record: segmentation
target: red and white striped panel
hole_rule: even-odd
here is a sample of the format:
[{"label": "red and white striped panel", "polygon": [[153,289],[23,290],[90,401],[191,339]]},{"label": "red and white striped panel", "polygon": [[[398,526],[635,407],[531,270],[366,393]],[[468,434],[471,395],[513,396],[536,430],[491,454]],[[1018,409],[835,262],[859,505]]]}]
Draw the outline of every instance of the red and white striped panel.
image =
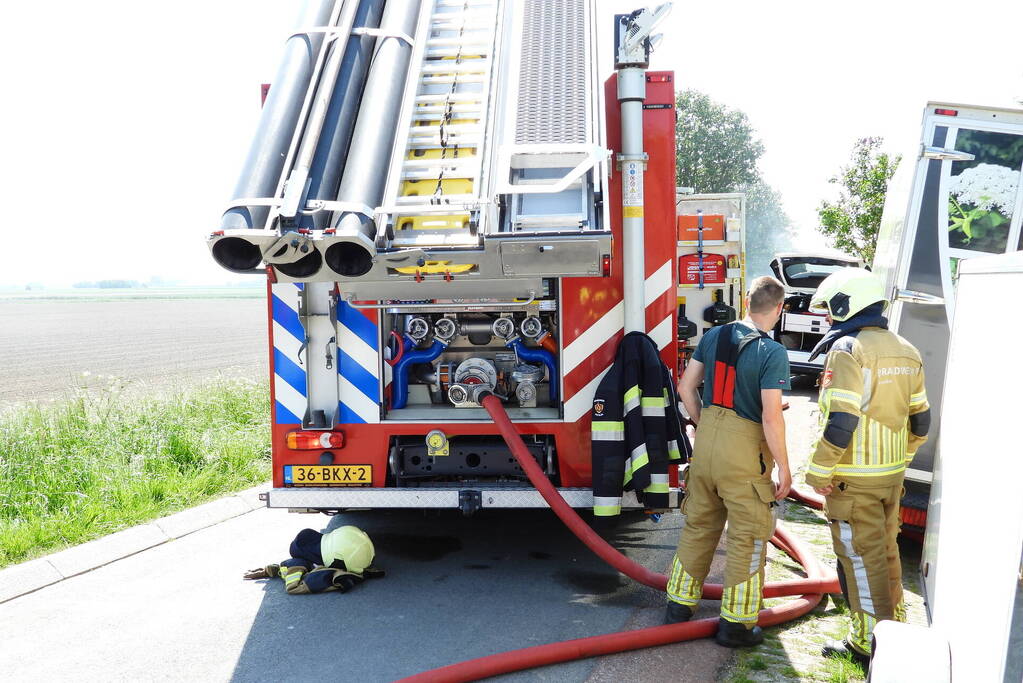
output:
[{"label": "red and white striped panel", "polygon": [[[624,333],[624,303],[620,298],[614,301],[596,301],[598,294],[606,294],[606,291],[591,295],[592,300],[578,303],[584,306],[604,305],[605,310],[580,333],[570,340],[567,335],[561,358],[564,381],[564,400],[565,422],[576,422],[589,412],[597,386],[612,364],[615,350]],[[668,260],[645,280],[645,303],[647,315],[647,332],[662,350],[669,346],[674,337],[673,323],[674,295],[672,289],[674,260]]]}]

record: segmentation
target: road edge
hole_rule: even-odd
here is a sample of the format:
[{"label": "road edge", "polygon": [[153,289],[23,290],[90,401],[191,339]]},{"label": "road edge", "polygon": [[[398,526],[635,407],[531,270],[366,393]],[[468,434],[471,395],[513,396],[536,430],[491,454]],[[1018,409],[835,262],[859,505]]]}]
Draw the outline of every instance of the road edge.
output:
[{"label": "road edge", "polygon": [[139,525],[35,559],[11,566],[0,570],[0,604],[128,557],[143,551],[262,508],[266,505],[258,496],[272,486],[271,481],[260,485]]}]

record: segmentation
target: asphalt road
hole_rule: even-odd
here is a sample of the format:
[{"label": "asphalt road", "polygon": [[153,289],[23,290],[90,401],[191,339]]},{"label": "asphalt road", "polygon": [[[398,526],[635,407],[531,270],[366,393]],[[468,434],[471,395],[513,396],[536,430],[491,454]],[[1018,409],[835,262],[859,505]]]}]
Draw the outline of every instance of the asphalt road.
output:
[{"label": "asphalt road", "polygon": [[0,366],[0,404],[35,399],[60,399],[78,386],[104,386],[111,375],[128,383],[128,389],[166,391],[224,371],[262,379],[267,376],[268,359],[265,297],[222,299],[40,300],[0,300],[0,356],[6,360]]},{"label": "asphalt road", "polygon": [[[465,520],[455,512],[352,512],[330,520],[332,524],[353,523],[366,530],[374,540],[386,578],[364,583],[348,594],[288,596],[279,581],[240,581],[242,570],[283,559],[292,536],[306,526],[321,528],[328,518],[259,510],[0,605],[0,621],[8,626],[0,650],[0,669],[7,680],[185,680],[222,681],[311,680],[388,681],[438,666],[509,649],[658,623],[663,613],[663,595],[625,579],[598,560],[547,511],[492,511]],[[668,516],[656,525],[634,513],[608,534],[609,540],[639,562],[663,572],[677,541],[678,516]],[[506,680],[557,681],[613,680],[601,676],[601,664],[590,660],[509,676]],[[648,665],[663,670],[665,653]],[[674,671],[687,660],[680,651]],[[671,675],[676,681],[701,679]]]},{"label": "asphalt road", "polygon": [[[8,680],[389,681],[439,666],[520,647],[659,624],[663,615],[663,595],[622,577],[593,556],[549,511],[485,511],[468,520],[455,512],[374,511],[352,512],[332,518],[261,509],[0,605],[0,622],[6,625],[0,648],[0,678]],[[348,594],[288,596],[279,581],[242,582],[242,571],[286,558],[289,541],[303,527],[322,529],[328,524],[354,523],[371,534],[387,577],[362,584]],[[733,653],[706,640],[542,668],[503,677],[509,681],[714,681],[732,662]],[[648,568],[665,572],[678,539],[680,516],[667,514],[658,525],[633,512],[605,534],[614,545]],[[790,396],[790,443],[805,439],[811,391]],[[714,616],[718,603],[706,602],[697,616]],[[710,581],[720,581],[720,547]]]}]

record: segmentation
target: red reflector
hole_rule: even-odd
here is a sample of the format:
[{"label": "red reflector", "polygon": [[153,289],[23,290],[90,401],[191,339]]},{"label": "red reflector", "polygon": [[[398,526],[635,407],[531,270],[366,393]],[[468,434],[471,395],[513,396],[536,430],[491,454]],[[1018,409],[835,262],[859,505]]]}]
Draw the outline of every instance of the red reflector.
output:
[{"label": "red reflector", "polygon": [[952,109],[947,109],[939,108],[935,110],[935,113],[939,115],[952,116],[957,116],[959,111]]},{"label": "red reflector", "polygon": [[212,236],[222,236],[226,233],[225,232],[224,230],[220,230],[212,232]]},{"label": "red reflector", "polygon": [[660,74],[658,75],[647,75],[646,78],[647,82],[671,82],[671,76],[664,74]]},{"label": "red reflector", "polygon": [[605,254],[602,258],[602,272],[604,277],[609,277],[611,274],[611,259],[610,255]]},{"label": "red reflector", "polygon": [[294,431],[288,433],[286,439],[288,449],[301,450],[331,448],[343,448],[345,441],[343,432],[316,432]]}]

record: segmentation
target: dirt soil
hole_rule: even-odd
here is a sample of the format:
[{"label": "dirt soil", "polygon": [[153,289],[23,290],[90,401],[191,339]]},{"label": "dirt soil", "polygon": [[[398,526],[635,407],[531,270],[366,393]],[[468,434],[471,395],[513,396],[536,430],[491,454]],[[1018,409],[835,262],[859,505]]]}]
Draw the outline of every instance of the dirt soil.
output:
[{"label": "dirt soil", "polygon": [[114,377],[125,381],[130,389],[166,391],[222,372],[262,379],[267,376],[266,305],[264,298],[244,299],[197,299],[97,301],[0,300],[0,391],[0,405],[30,400],[61,399],[80,386],[103,387]]}]

